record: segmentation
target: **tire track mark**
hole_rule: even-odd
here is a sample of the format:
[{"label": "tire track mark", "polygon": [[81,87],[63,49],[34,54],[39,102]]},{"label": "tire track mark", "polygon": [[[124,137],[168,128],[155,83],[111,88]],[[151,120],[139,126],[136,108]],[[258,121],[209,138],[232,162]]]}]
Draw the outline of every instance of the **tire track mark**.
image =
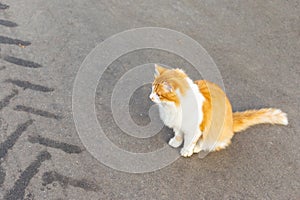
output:
[{"label": "tire track mark", "polygon": [[5,97],[0,102],[0,111],[5,107],[9,105],[11,99],[17,95],[18,95],[18,90],[16,90],[14,89],[12,93],[9,95]]},{"label": "tire track mark", "polygon": [[[0,160],[0,186],[1,188],[5,180],[6,175],[6,171],[5,170],[1,165],[4,159],[2,157]],[[6,134],[7,128],[7,122],[6,124],[5,120],[0,117],[0,133],[2,134]]]},{"label": "tire track mark", "polygon": [[15,39],[4,36],[0,36],[0,43],[4,44],[8,44],[22,46],[27,46],[31,45],[31,42],[27,41],[19,40],[20,39]]},{"label": "tire track mark", "polygon": [[[0,144],[0,159],[2,160],[7,154],[9,149],[11,149],[17,141],[18,139],[22,134],[22,133],[26,131],[29,126],[33,124],[33,120],[29,120],[22,124],[20,124],[18,125],[16,130],[9,136],[8,137],[4,142]],[[1,161],[0,163],[1,165]]]},{"label": "tire track mark", "polygon": [[18,58],[11,56],[5,56],[7,57],[2,58],[6,61],[13,64],[25,67],[32,68],[40,68],[43,66],[39,64],[34,62]]},{"label": "tire track mark", "polygon": [[70,185],[74,187],[78,187],[83,189],[87,191],[93,191],[95,192],[99,190],[100,188],[95,183],[82,179],[78,180],[73,178],[62,175],[54,171],[49,171],[51,172],[45,172],[42,177],[43,183],[44,187],[45,186],[52,183],[56,181],[60,183],[62,187],[66,188],[69,184]]},{"label": "tire track mark", "polygon": [[43,151],[39,153],[39,154],[36,158],[36,160],[31,163],[21,174],[18,180],[15,182],[13,187],[6,194],[4,198],[4,199],[9,200],[24,199],[25,194],[25,190],[26,188],[29,184],[31,180],[39,171],[39,169],[43,162],[52,158],[50,153],[46,151]]},{"label": "tire track mark", "polygon": [[62,119],[62,117],[58,115],[54,114],[50,112],[38,109],[36,109],[34,108],[21,105],[17,105],[14,109],[14,110],[19,111],[21,111],[37,115],[48,118],[52,118],[57,120]]},{"label": "tire track mark", "polygon": [[83,150],[78,146],[66,143],[53,140],[39,136],[29,136],[28,139],[29,142],[33,143],[37,143],[45,146],[54,148],[59,149],[67,153],[71,154],[75,153],[78,154],[82,152]]},{"label": "tire track mark", "polygon": [[7,79],[5,82],[11,83],[15,85],[24,89],[25,91],[25,89],[29,89],[37,91],[46,92],[50,92],[54,91],[54,88],[51,88],[44,86],[30,83],[29,81],[23,81],[19,80]]},{"label": "tire track mark", "polygon": [[15,27],[19,25],[17,24],[16,23],[11,21],[5,20],[0,19],[0,25],[2,25],[8,27]]},{"label": "tire track mark", "polygon": [[33,120],[28,120],[27,122],[18,125],[16,130],[2,143],[0,145],[0,187],[3,184],[6,176],[6,172],[5,171],[1,165],[8,152],[8,150],[12,148],[22,134],[22,133],[26,131],[29,126],[33,123]]},{"label": "tire track mark", "polygon": [[3,184],[5,179],[6,173],[2,166],[0,164],[0,186],[1,188]]},{"label": "tire track mark", "polygon": [[[40,153],[37,157],[35,161],[30,164],[21,174],[18,180],[15,182],[13,187],[7,192],[6,191],[5,199],[24,199],[25,191],[30,181],[34,175],[38,173],[39,168],[44,161],[50,159],[51,155],[46,151]],[[12,148],[18,139],[22,134],[33,122],[33,120],[30,120],[25,123],[18,125],[18,128],[8,137],[6,141],[0,144],[0,187],[4,183],[6,174],[6,172],[1,165],[8,152],[8,150]],[[11,56],[7,56],[2,59],[10,63],[25,67],[32,68],[38,68],[42,67],[40,64],[29,61]],[[53,89],[45,87],[40,85],[32,84],[26,81],[12,80],[11,79],[11,83],[23,88],[24,90],[28,88],[34,90],[38,91],[47,92],[53,91]],[[18,45],[18,46],[23,48],[27,46],[31,45],[31,42],[12,38],[4,36],[0,36],[0,44]],[[13,90],[13,93],[0,101],[0,110],[9,104],[11,99],[18,94],[18,90]],[[12,28],[18,26],[18,24],[14,22],[8,20],[0,19],[0,26],[4,26]],[[10,6],[0,3],[0,9],[6,9]],[[0,67],[0,71],[6,69],[6,66]]]},{"label": "tire track mark", "polygon": [[4,9],[2,10],[7,9],[9,8],[9,5],[4,4],[0,3],[0,9]]},{"label": "tire track mark", "polygon": [[[43,151],[37,156],[35,161],[34,161],[22,172],[20,176],[14,184],[14,185],[5,195],[5,199],[9,200],[16,199],[24,199],[25,194],[25,190],[28,186],[31,180],[38,172],[40,167],[45,160],[51,159],[51,154],[46,151]],[[44,173],[43,178],[44,184],[49,184],[54,181],[58,181],[63,187],[70,185],[75,187],[79,187],[85,190],[90,191],[97,191],[98,187],[97,185],[84,179],[80,180],[77,180],[70,177],[64,176],[54,171]],[[78,146],[53,140],[39,136],[38,137],[28,136],[28,141],[32,143],[37,143],[45,146],[59,149],[65,152],[70,154],[75,153],[81,153],[83,150]],[[51,92],[55,89],[25,81],[8,79],[6,81],[24,89],[30,89],[35,91],[46,92]],[[18,105],[13,109],[17,111],[22,111],[37,115],[48,118],[61,119],[62,117],[53,113],[21,105]],[[11,56],[6,56],[2,59],[10,63],[25,67],[32,68],[39,68],[43,66],[34,62],[22,59]],[[8,44],[17,45],[21,47],[31,45],[31,42],[7,37],[3,36],[0,36],[0,43],[4,44]],[[0,25],[10,27],[15,27],[19,25],[11,21],[5,20],[0,20]],[[6,175],[4,170],[1,166],[1,160],[0,163],[0,185],[3,183]],[[9,6],[0,3],[0,9],[5,9],[9,7]],[[15,140],[12,147],[22,133],[18,136],[13,137],[11,138]],[[5,153],[2,155],[5,157],[9,148],[4,148]],[[0,68],[0,69],[1,71],[6,67]],[[34,122],[31,120],[31,124]]]}]

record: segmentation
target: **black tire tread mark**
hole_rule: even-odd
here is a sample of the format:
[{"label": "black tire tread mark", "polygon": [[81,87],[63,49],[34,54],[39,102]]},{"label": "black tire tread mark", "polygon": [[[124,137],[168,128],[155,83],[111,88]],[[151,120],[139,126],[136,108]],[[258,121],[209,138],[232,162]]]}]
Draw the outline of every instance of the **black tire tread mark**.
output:
[{"label": "black tire tread mark", "polygon": [[0,186],[1,188],[3,184],[6,176],[6,173],[2,166],[0,164]]},{"label": "black tire tread mark", "polygon": [[14,89],[12,93],[5,97],[3,98],[5,99],[0,100],[0,111],[5,107],[9,105],[11,99],[15,97],[17,94],[18,96],[18,90],[16,90]]},{"label": "black tire tread mark", "polygon": [[8,137],[4,142],[0,144],[0,185],[1,187],[6,177],[6,173],[5,171],[2,167],[1,165],[3,160],[6,156],[8,152],[8,150],[12,148],[22,134],[22,133],[26,131],[29,126],[33,123],[33,120],[29,120],[22,124],[20,124],[18,125],[16,130],[9,136]]},{"label": "black tire tread mark", "polygon": [[9,5],[4,4],[0,3],[0,9],[5,10],[3,9],[8,9],[9,7]]},{"label": "black tire tread mark", "polygon": [[[26,131],[29,126],[33,124],[33,120],[29,120],[22,124],[20,124],[18,125],[16,130],[9,136],[8,137],[4,142],[0,144],[0,159],[4,159],[7,154],[9,149],[11,149],[17,141],[18,139],[22,134],[22,133]],[[1,161],[0,163],[1,165]]]},{"label": "black tire tread mark", "polygon": [[19,25],[14,22],[8,20],[4,20],[0,19],[0,25],[2,25],[8,27],[15,27]]},{"label": "black tire tread mark", "polygon": [[100,188],[95,183],[88,181],[84,179],[79,180],[69,177],[62,175],[54,171],[49,171],[51,172],[45,172],[42,177],[43,183],[45,186],[52,183],[56,181],[60,183],[62,187],[66,188],[69,184],[70,185],[74,187],[78,187],[83,189],[87,191],[93,191],[95,192],[99,190]]},{"label": "black tire tread mark", "polygon": [[[4,198],[8,200],[17,199],[24,199],[25,190],[28,186],[31,179],[37,174],[42,163],[46,160],[51,159],[51,155],[46,151],[44,151],[39,153],[36,159],[22,172],[20,176],[15,182],[12,188],[5,194]],[[54,171],[44,173],[43,177],[44,185],[50,184],[54,181],[58,182],[64,187],[69,185],[81,188],[87,191],[98,191],[99,187],[94,183],[84,179],[78,180],[60,174]],[[27,127],[33,124],[33,120],[29,120],[23,124],[18,125],[17,130],[10,135],[7,140],[0,145],[0,167],[0,187],[3,183],[6,175],[6,171],[2,168],[1,163],[7,154],[9,149],[12,148],[24,131],[26,131]],[[74,153],[79,154],[84,150],[78,146],[53,140],[39,136],[35,137],[33,136],[29,136],[28,141],[32,143],[37,143],[45,146],[59,149],[70,154]],[[8,79],[6,81],[24,89],[29,89],[42,92],[52,92],[54,89],[27,81]],[[19,58],[6,55],[0,58],[10,63],[31,69],[44,67],[37,63]],[[45,111],[22,105],[18,105],[13,109],[17,111],[22,111],[48,118],[61,119],[61,116]],[[23,47],[31,45],[31,42],[12,38],[0,35],[0,44],[16,45]],[[8,105],[10,100],[16,95],[16,90],[13,91],[15,92],[0,101],[0,110],[4,107]],[[18,26],[18,24],[14,22],[0,19],[0,25],[12,28]],[[6,9],[10,6],[0,3],[0,9]],[[4,65],[0,70],[7,69]]]},{"label": "black tire tread mark", "polygon": [[21,174],[18,180],[15,182],[13,187],[6,194],[4,198],[4,199],[9,200],[24,199],[25,191],[26,187],[28,186],[31,179],[39,172],[39,168],[42,164],[45,161],[51,159],[51,155],[50,153],[46,151],[43,151],[39,153],[39,154],[36,158],[36,160],[31,163]]},{"label": "black tire tread mark", "polygon": [[5,56],[3,59],[8,62],[13,64],[25,67],[32,68],[40,68],[43,66],[39,64],[34,62],[18,58],[11,56]]},{"label": "black tire tread mark", "polygon": [[60,116],[47,111],[42,110],[33,108],[31,107],[21,105],[17,105],[14,109],[14,110],[19,111],[21,111],[37,115],[48,118],[52,118],[58,120],[63,118]]},{"label": "black tire tread mark", "polygon": [[15,39],[4,36],[0,36],[0,43],[5,44],[16,45],[21,46],[19,45],[23,46],[27,46],[31,45],[31,42],[27,41],[19,40],[20,39]]},{"label": "black tire tread mark", "polygon": [[55,89],[44,86],[36,84],[33,84],[28,81],[15,80],[11,79],[8,79],[4,82],[8,82],[13,84],[24,89],[25,91],[25,89],[29,89],[42,92],[50,92],[55,91],[53,90]]},{"label": "black tire tread mark", "polygon": [[45,146],[54,148],[59,149],[67,153],[71,154],[75,153],[78,154],[82,152],[82,149],[78,146],[66,143],[53,140],[39,136],[29,136],[28,139],[29,142],[33,143],[37,143]]}]

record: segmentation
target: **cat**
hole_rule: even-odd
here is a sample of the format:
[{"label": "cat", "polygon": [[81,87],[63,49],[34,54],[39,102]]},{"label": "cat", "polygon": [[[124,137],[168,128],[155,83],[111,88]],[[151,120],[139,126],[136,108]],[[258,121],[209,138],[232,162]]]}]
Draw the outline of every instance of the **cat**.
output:
[{"label": "cat", "polygon": [[206,80],[202,80],[192,81],[182,69],[168,69],[155,64],[155,69],[154,80],[152,84],[152,91],[149,97],[154,103],[158,104],[160,118],[166,126],[173,129],[174,133],[174,137],[169,140],[169,145],[175,148],[179,147],[183,143],[184,143],[180,153],[183,157],[189,157],[194,153],[198,153],[201,151],[210,151],[208,152],[218,151],[227,147],[231,142],[234,133],[242,131],[253,125],[265,123],[287,125],[288,123],[287,114],[278,109],[270,108],[265,108],[257,110],[249,110],[242,112],[232,112],[232,107],[224,91],[217,85]]}]

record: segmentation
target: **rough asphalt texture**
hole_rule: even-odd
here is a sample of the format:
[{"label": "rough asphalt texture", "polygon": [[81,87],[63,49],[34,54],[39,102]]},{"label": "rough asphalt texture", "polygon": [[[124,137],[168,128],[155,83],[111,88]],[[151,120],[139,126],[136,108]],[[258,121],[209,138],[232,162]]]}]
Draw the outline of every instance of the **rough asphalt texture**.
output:
[{"label": "rough asphalt texture", "polygon": [[[300,199],[299,112],[300,86],[300,1],[216,1],[140,1],[52,0],[29,0],[25,1],[5,0],[0,5],[0,142],[0,199],[161,199]],[[235,136],[230,147],[218,153],[212,153],[203,159],[198,159],[196,155],[189,159],[181,158],[169,166],[154,172],[142,174],[132,174],[120,172],[109,168],[100,163],[87,152],[78,137],[72,117],[72,89],[76,73],[84,59],[95,46],[113,34],[129,29],[146,26],[165,27],[185,33],[202,44],[215,61],[222,75],[226,90],[235,110],[266,107],[277,107],[288,113],[289,123],[288,127],[265,125],[257,126]],[[122,148],[139,152],[147,152],[163,146],[171,135],[171,130],[165,129],[155,137],[142,140],[130,137],[119,130],[112,118],[109,101],[113,85],[127,70],[144,63],[157,62],[172,66],[184,67],[190,72],[188,63],[179,57],[168,53],[156,50],[144,50],[125,55],[113,63],[98,84],[96,103],[98,118],[110,139]],[[148,124],[147,110],[151,104],[146,97],[150,91],[148,85],[137,90],[132,99],[131,110],[132,118],[139,124]]]}]

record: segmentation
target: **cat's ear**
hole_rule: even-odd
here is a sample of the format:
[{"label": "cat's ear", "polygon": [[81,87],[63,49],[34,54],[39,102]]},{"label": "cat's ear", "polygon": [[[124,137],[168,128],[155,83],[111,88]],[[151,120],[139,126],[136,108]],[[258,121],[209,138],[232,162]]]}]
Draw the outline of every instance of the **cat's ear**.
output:
[{"label": "cat's ear", "polygon": [[165,82],[163,82],[163,86],[166,91],[169,92],[173,92],[173,88],[172,87],[169,83]]},{"label": "cat's ear", "polygon": [[155,65],[155,72],[154,76],[156,77],[160,75],[167,70],[167,69],[156,64]]}]

